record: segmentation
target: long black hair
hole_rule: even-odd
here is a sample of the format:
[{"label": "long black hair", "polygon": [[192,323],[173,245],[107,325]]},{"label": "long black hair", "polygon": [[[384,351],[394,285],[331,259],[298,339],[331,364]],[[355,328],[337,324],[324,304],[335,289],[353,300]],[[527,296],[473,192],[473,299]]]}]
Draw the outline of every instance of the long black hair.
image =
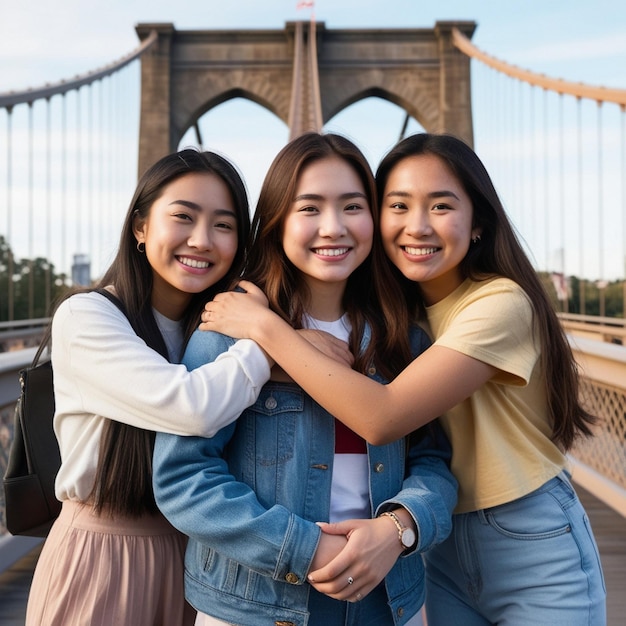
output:
[{"label": "long black hair", "polygon": [[[430,154],[442,160],[458,180],[471,200],[473,209],[473,228],[481,228],[481,238],[478,245],[470,245],[467,253],[459,266],[463,277],[481,280],[494,276],[506,277],[519,284],[529,297],[534,311],[534,322],[541,344],[541,360],[544,372],[553,434],[552,439],[565,450],[569,450],[578,435],[591,435],[591,427],[597,420],[580,405],[578,369],[563,329],[547,294],[523,248],[506,213],[485,167],[474,151],[461,140],[451,135],[422,133],[408,137],[396,145],[381,161],[376,174],[377,194],[381,202],[388,177],[394,167],[404,159],[412,156]],[[414,284],[396,271],[396,277],[402,286],[412,314],[423,314],[423,305]]]},{"label": "long black hair", "polygon": [[[95,287],[113,286],[135,331],[153,348],[168,358],[166,348],[152,312],[151,300],[153,284],[153,272],[145,254],[138,250],[133,228],[135,221],[147,219],[152,206],[171,182],[190,173],[206,173],[218,176],[229,188],[237,218],[238,249],[231,268],[220,281],[201,292],[193,295],[183,315],[183,329],[186,342],[197,325],[204,305],[240,275],[245,257],[245,245],[249,237],[250,227],[249,207],[245,186],[235,167],[226,159],[215,153],[187,149],[165,156],[147,170],[138,183],[124,222],[117,254],[111,265]],[[152,486],[152,457],[155,433],[112,420],[107,420],[103,431],[92,499],[95,509],[99,512],[131,516],[157,512]]]}]

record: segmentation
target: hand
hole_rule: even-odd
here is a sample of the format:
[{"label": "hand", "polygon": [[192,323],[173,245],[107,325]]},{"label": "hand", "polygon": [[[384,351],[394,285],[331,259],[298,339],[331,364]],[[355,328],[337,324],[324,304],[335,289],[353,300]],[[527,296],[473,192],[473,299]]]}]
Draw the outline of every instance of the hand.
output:
[{"label": "hand", "polygon": [[253,322],[261,315],[268,312],[268,300],[262,291],[252,283],[248,281],[241,281],[238,285],[246,291],[230,291],[217,294],[213,300],[207,303],[201,317],[200,330],[212,330],[236,338],[252,338],[249,331],[254,326]]},{"label": "hand", "polygon": [[[321,568],[310,572],[308,580],[316,590],[338,600],[360,601],[381,582],[393,566],[402,551],[396,527],[385,518],[374,519],[351,520],[333,524],[319,524],[325,534],[344,535],[349,539],[344,549],[331,561]],[[349,580],[354,581],[350,585]]]},{"label": "hand", "polygon": [[311,571],[313,571],[323,567],[335,558],[345,547],[347,543],[347,538],[342,535],[334,535],[321,533],[320,540],[311,564]]},{"label": "hand", "polygon": [[300,329],[297,332],[320,351],[337,362],[345,364],[351,368],[354,362],[354,357],[350,351],[347,343],[324,331],[313,329]]}]

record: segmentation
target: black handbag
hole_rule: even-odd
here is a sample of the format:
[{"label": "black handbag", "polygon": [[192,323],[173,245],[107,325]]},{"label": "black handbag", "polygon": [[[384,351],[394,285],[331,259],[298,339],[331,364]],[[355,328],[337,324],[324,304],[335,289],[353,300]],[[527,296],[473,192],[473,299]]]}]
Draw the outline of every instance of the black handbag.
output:
[{"label": "black handbag", "polygon": [[[55,479],[61,464],[59,447],[53,428],[53,420],[55,408],[52,365],[49,359],[39,363],[40,356],[49,343],[51,330],[49,326],[31,365],[20,371],[21,392],[15,408],[13,441],[10,449],[7,467],[3,481],[6,512],[6,528],[13,535],[45,537],[61,511],[61,503],[55,496]],[[96,290],[109,299],[125,313],[122,303],[114,296],[105,290]]]},{"label": "black handbag", "polygon": [[3,482],[4,486],[7,530],[12,534],[45,537],[61,509],[61,502],[55,498],[54,482],[61,463],[58,444],[53,430],[54,400],[52,367],[50,359],[37,363],[48,341],[41,344],[31,366],[20,371],[20,396],[16,404],[14,422],[14,437]]}]

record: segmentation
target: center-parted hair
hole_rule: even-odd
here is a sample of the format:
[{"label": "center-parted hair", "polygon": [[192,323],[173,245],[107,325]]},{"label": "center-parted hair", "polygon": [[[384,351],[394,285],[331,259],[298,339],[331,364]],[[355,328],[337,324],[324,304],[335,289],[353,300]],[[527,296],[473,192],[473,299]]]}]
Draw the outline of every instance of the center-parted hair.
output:
[{"label": "center-parted hair", "polygon": [[[410,360],[406,306],[400,293],[393,289],[389,264],[383,251],[379,228],[379,213],[373,174],[365,157],[354,143],[341,135],[309,132],[297,137],[285,146],[274,159],[263,182],[252,224],[252,240],[244,273],[245,278],[258,285],[266,294],[272,309],[295,328],[302,328],[302,317],[306,310],[310,294],[300,272],[287,258],[282,243],[285,221],[294,201],[299,178],[305,168],[316,161],[328,158],[338,158],[344,161],[354,170],[362,184],[373,217],[374,231],[372,250],[366,259],[348,278],[343,304],[352,324],[351,349],[356,358],[355,369],[364,372],[373,361],[385,376],[391,377],[399,372]],[[366,352],[360,355],[360,344],[366,322],[371,327],[372,339]]]}]

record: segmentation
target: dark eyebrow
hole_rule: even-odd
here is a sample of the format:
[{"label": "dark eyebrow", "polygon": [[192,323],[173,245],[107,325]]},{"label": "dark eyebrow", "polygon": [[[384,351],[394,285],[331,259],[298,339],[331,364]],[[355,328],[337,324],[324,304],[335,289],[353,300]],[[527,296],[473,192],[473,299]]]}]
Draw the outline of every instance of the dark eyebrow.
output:
[{"label": "dark eyebrow", "polygon": [[[358,191],[352,192],[347,192],[339,196],[339,200],[345,200],[355,198],[362,198],[367,200],[367,196],[363,193]],[[324,196],[317,194],[302,194],[295,197],[293,201],[312,200],[322,201],[324,198]]]},{"label": "dark eyebrow", "polygon": [[195,211],[201,211],[201,206],[196,203],[189,201],[180,199],[176,199],[169,203],[169,206],[177,204],[179,204],[188,208]]},{"label": "dark eyebrow", "polygon": [[[202,207],[196,203],[186,200],[180,200],[174,200],[168,204],[170,206],[178,204],[197,212],[202,211]],[[214,212],[218,215],[223,216],[231,216],[237,218],[236,212],[228,209],[218,209]]]},{"label": "dark eyebrow", "polygon": [[[439,198],[452,197],[460,201],[460,199],[454,192],[447,190],[443,190],[439,191],[435,191],[426,195],[430,198],[435,199]],[[402,191],[391,191],[385,194],[386,199],[391,196],[405,198],[412,197],[412,194]]]}]

